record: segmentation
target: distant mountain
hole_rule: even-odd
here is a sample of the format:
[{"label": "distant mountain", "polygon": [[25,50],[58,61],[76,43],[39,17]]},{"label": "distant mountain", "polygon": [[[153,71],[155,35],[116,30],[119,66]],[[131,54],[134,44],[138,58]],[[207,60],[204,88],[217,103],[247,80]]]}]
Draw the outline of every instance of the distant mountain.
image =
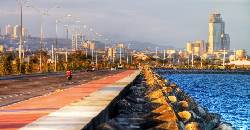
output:
[{"label": "distant mountain", "polygon": [[149,50],[154,51],[157,46],[159,49],[167,49],[174,48],[173,46],[167,45],[161,45],[148,42],[132,41],[126,41],[123,43],[127,46],[129,44],[130,44],[130,48],[132,49],[139,50],[147,50],[145,49]]},{"label": "distant mountain", "polygon": [[[160,49],[167,49],[174,48],[173,46],[167,45],[160,45],[148,42],[132,41],[126,41],[124,42],[120,42],[125,44],[125,46],[129,46],[130,49],[142,51],[144,50],[155,51],[155,48],[158,47],[160,51]],[[29,38],[25,40],[25,47],[31,50],[36,50],[40,48],[40,38],[38,37],[29,37]],[[58,48],[66,48],[70,49],[72,47],[71,40],[71,39],[58,38],[57,42]],[[11,47],[18,48],[19,39],[14,40],[10,39],[6,39],[0,38],[0,43],[2,43],[7,47]],[[46,49],[50,50],[52,45],[53,44],[55,48],[55,42],[56,42],[55,38],[44,38],[43,41]],[[96,48],[100,49],[105,47],[105,43],[101,41],[95,41],[96,44]],[[106,47],[114,47],[115,44],[119,44],[117,43],[111,43],[113,44],[108,43],[107,45],[106,43]],[[80,44],[79,48],[81,46]]]}]

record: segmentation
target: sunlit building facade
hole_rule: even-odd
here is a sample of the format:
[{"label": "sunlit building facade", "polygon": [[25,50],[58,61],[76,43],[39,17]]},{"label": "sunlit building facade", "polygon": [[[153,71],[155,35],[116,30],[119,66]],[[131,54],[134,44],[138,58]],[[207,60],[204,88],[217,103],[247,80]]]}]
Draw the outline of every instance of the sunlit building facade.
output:
[{"label": "sunlit building facade", "polygon": [[207,43],[203,40],[195,40],[197,41],[193,41],[187,42],[186,46],[186,50],[188,54],[193,54],[199,56],[207,52]]}]

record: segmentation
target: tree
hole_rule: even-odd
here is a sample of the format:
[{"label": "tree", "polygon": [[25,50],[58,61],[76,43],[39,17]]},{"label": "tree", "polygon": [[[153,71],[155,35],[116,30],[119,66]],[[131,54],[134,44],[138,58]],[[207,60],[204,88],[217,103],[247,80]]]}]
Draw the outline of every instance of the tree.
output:
[{"label": "tree", "polygon": [[3,74],[11,74],[12,72],[12,62],[13,58],[12,54],[7,54],[2,57],[3,67]]}]

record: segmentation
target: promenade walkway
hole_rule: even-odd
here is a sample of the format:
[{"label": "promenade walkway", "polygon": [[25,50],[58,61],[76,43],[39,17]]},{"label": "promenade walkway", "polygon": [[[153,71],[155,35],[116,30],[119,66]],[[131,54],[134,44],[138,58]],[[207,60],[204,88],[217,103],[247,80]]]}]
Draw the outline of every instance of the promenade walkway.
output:
[{"label": "promenade walkway", "polygon": [[139,74],[139,71],[131,70],[127,70],[127,71],[100,79],[91,81],[85,84],[80,85],[67,89],[63,90],[59,90],[50,94],[34,98],[21,102],[11,105],[0,108],[0,130],[14,130],[18,129],[25,130],[79,130],[85,125],[94,117],[100,112],[111,102],[113,98],[117,96],[122,89],[128,84]]}]

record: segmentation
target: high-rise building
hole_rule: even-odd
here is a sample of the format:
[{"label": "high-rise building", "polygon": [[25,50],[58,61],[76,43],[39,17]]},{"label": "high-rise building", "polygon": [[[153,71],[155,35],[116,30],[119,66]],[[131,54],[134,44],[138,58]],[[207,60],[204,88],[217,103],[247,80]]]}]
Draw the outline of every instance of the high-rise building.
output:
[{"label": "high-rise building", "polygon": [[209,24],[208,41],[208,52],[210,53],[214,53],[212,52],[225,49],[229,50],[230,48],[230,42],[229,35],[227,34],[225,34],[225,23],[222,18],[220,13],[211,13],[209,17]]},{"label": "high-rise building", "polygon": [[223,48],[221,49],[230,50],[230,39],[229,34],[223,34],[222,37],[222,46]]},{"label": "high-rise building", "polygon": [[5,35],[8,36],[13,37],[14,31],[14,27],[11,25],[7,25],[5,28]]},{"label": "high-rise building", "polygon": [[76,51],[80,49],[81,48],[84,41],[83,39],[84,39],[82,34],[80,33],[75,32],[72,36],[72,51]]}]

